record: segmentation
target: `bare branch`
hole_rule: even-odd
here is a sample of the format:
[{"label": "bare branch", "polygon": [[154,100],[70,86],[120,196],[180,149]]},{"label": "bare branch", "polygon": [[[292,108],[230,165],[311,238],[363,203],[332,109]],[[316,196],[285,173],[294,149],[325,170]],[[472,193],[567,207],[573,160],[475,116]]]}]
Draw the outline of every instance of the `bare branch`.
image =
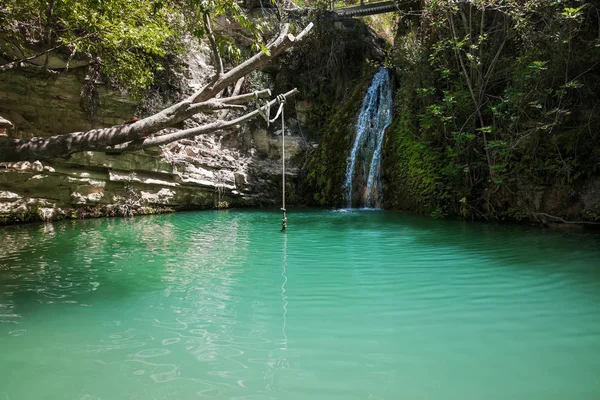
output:
[{"label": "bare branch", "polygon": [[[231,121],[227,121],[219,120],[212,123],[189,129],[179,131],[160,136],[146,138],[140,143],[130,143],[120,146],[115,146],[115,150],[131,151],[170,143],[179,140],[213,132],[235,126],[245,122],[259,115],[259,111],[255,110],[251,112]],[[277,98],[260,108],[263,112],[278,102]],[[282,95],[286,99],[298,93],[298,90],[295,88]]]},{"label": "bare branch", "polygon": [[[472,82],[470,77],[472,76],[467,72],[466,67],[459,49],[454,48],[454,52],[459,62],[464,75],[465,80],[478,115],[481,127],[485,125],[481,111],[480,102],[475,94]],[[484,147],[490,178],[494,178],[494,171],[492,168],[492,161],[489,152],[487,137],[485,130],[482,131]],[[452,14],[449,14],[449,19],[453,38],[457,43],[458,39],[456,32],[453,19]]]},{"label": "bare branch", "polygon": [[189,98],[193,102],[201,102],[209,99],[213,97],[223,89],[237,81],[240,77],[245,76],[249,73],[264,66],[275,57],[292,46],[298,41],[302,39],[313,27],[312,21],[297,37],[286,33],[289,25],[285,24],[281,34],[272,42],[267,47],[268,54],[264,52],[260,52],[236,67],[221,76],[222,77],[206,86]]},{"label": "bare branch", "polygon": [[0,72],[4,72],[11,69],[18,67],[21,63],[32,60],[39,57],[47,54],[63,46],[64,46],[64,44],[60,44],[44,51],[38,53],[31,56],[26,57],[0,66]]},{"label": "bare branch", "polygon": [[[47,55],[52,52],[67,45],[61,43],[41,52],[35,54],[30,56],[27,56],[0,66],[0,73],[18,67],[20,67],[22,63],[33,60],[42,56]],[[78,38],[77,40],[81,40],[96,36],[96,33],[89,33],[85,35]],[[34,62],[30,64],[33,67],[45,69],[43,65],[47,63],[45,59],[44,64],[40,65]],[[22,48],[15,42],[13,44],[21,54],[24,56],[25,54]],[[67,60],[66,69],[70,68],[69,67],[69,63],[73,56],[74,52],[71,52],[68,62]],[[59,68],[48,68],[50,70],[61,69]]]},{"label": "bare branch", "polygon": [[208,13],[203,13],[203,20],[213,55],[215,64],[216,72],[215,80],[218,80],[222,75],[224,71],[223,64],[214,33],[212,29],[210,17],[209,17]]},{"label": "bare branch", "polygon": [[[118,143],[110,143],[109,146],[141,139],[143,137],[174,125],[184,120],[201,111],[189,112],[190,103],[200,103],[214,97],[220,92],[235,81],[269,62],[275,55],[279,54],[293,45],[296,41],[300,40],[312,29],[313,23],[311,22],[295,39],[292,35],[287,35],[288,25],[285,26],[282,31],[285,35],[280,34],[277,39],[270,44],[271,55],[267,56],[261,52],[256,55],[225,74],[215,82],[203,88],[188,98],[152,116],[140,120],[128,126],[127,139],[118,141]],[[235,101],[231,101],[237,96],[233,96],[222,100],[223,102],[233,104],[240,104]],[[270,92],[260,91],[258,93],[261,98],[270,96]],[[110,130],[114,128],[106,128]],[[293,39],[287,37],[291,36]]]},{"label": "bare branch", "polygon": [[245,80],[245,77],[241,77],[236,83],[233,91],[232,96],[237,96],[240,92],[242,88],[242,86]]},{"label": "bare branch", "polygon": [[[245,109],[244,104],[257,97],[261,98],[270,97],[270,90],[264,90],[249,94],[240,95],[219,99],[213,98],[228,86],[254,70],[263,66],[274,57],[290,47],[308,33],[312,27],[312,22],[296,37],[287,33],[287,27],[283,29],[284,33],[269,45],[270,54],[260,53],[225,74],[190,97],[155,114],[132,123],[82,132],[77,132],[49,137],[37,137],[26,139],[0,138],[0,162],[10,162],[65,157],[77,152],[88,151],[105,151],[109,149],[132,150],[167,143],[182,138],[215,131],[242,123],[258,115],[258,111],[254,111],[231,121],[221,120],[192,129],[156,137],[147,137],[185,120],[198,113],[229,109]],[[296,93],[295,89],[284,95],[289,97]],[[275,104],[276,99],[268,103]]]},{"label": "bare branch", "polygon": [[254,92],[235,96],[231,96],[226,98],[220,99],[220,102],[228,104],[243,104],[253,100],[257,98],[266,98],[271,97],[271,92],[268,88],[263,90]]},{"label": "bare branch", "polygon": [[542,217],[548,218],[566,224],[588,225],[600,225],[600,223],[596,222],[586,221],[574,221],[566,220],[560,217],[541,212],[530,212],[530,216],[531,215],[536,218],[541,216]]},{"label": "bare branch", "polygon": [[207,102],[195,104],[191,105],[188,109],[189,112],[195,114],[201,112],[206,112],[204,113],[212,112],[220,110],[233,109],[245,110],[247,108],[243,105],[225,103],[218,101],[207,101]]}]

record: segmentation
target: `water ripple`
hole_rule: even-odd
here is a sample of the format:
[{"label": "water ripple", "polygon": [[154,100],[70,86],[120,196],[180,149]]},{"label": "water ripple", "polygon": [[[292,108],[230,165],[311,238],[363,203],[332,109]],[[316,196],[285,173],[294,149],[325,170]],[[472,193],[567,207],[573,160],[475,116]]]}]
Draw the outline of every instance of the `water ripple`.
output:
[{"label": "water ripple", "polygon": [[[443,398],[448,400],[597,398],[600,354],[600,248],[596,235],[569,235],[512,227],[433,220],[389,212],[348,210],[344,212],[290,212],[288,234],[278,232],[278,214],[267,212],[221,212],[191,213],[126,220],[97,220],[0,229],[0,351],[6,363],[0,363],[0,375],[14,377],[0,389],[10,398],[120,398],[327,399]],[[60,385],[61,397],[50,395]],[[33,372],[39,384],[29,384]]]}]

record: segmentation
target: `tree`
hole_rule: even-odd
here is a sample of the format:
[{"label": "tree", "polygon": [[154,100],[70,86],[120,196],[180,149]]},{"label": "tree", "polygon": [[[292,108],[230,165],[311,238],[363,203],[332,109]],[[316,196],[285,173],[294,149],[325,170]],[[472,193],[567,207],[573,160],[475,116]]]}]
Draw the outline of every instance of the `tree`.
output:
[{"label": "tree", "polygon": [[[289,32],[289,24],[282,24],[279,34],[268,44],[255,43],[256,54],[230,70],[225,70],[222,55],[224,50],[233,49],[231,44],[212,30],[212,17],[219,14],[232,16],[243,27],[249,30],[256,40],[261,30],[260,25],[256,25],[244,14],[235,1],[190,0],[168,3],[180,12],[187,10],[192,12],[185,14],[186,23],[195,37],[207,37],[212,51],[216,74],[208,84],[187,98],[155,114],[128,124],[52,136],[23,139],[0,137],[0,162],[8,162],[66,157],[74,153],[85,151],[132,151],[168,143],[178,140],[218,131],[240,124],[253,118],[260,114],[259,110],[251,111],[231,120],[218,119],[213,122],[193,128],[171,132],[165,130],[199,113],[208,113],[229,109],[246,110],[246,104],[259,98],[267,98],[271,96],[269,89],[246,94],[239,94],[240,80],[253,71],[263,67],[275,57],[291,47],[311,30],[312,23],[295,36]],[[45,20],[45,28],[37,32],[44,38],[42,42],[48,47],[64,46],[72,49],[73,53],[84,47],[91,53],[97,52],[111,56],[115,64],[130,70],[126,75],[149,71],[143,67],[136,66],[136,59],[123,58],[122,53],[130,53],[127,57],[138,55],[146,60],[155,55],[161,55],[162,45],[166,39],[164,32],[158,32],[160,27],[168,30],[168,25],[161,25],[160,18],[153,18],[152,14],[160,13],[166,6],[160,1],[139,0],[135,2],[112,0],[101,2],[94,0],[86,1],[88,8],[77,8],[83,3],[70,0],[47,0],[43,2],[27,1],[9,4],[13,11],[4,14],[18,17],[27,13],[27,7],[42,2],[47,14],[40,18]],[[121,14],[118,6],[122,4],[135,3],[140,8],[139,13],[149,13],[149,15],[122,22],[123,26],[115,31],[111,23],[112,19],[105,20],[98,16],[113,13]],[[99,34],[108,37],[108,49],[92,49],[86,44],[91,36],[98,40]],[[262,105],[266,108],[295,94],[297,90],[293,89]],[[232,85],[237,85],[230,97],[219,97],[223,90]],[[79,18],[78,11],[87,16],[83,19],[89,27],[85,28],[73,21]],[[25,58],[5,65],[0,72],[21,65]],[[133,50],[127,48],[127,41],[137,39],[143,44],[128,42]],[[148,83],[149,78],[138,83],[143,85]],[[17,26],[14,32],[25,29]],[[118,47],[124,43],[126,48]]]},{"label": "tree", "polygon": [[[403,73],[399,74],[398,109],[387,143],[395,154],[387,160],[400,160],[390,165],[389,181],[397,188],[399,205],[408,204],[407,198],[423,211],[435,210],[435,215],[452,214],[482,218],[519,218],[553,205],[562,216],[569,216],[582,187],[590,177],[598,174],[600,155],[597,130],[590,128],[598,124],[600,49],[598,38],[598,2],[589,0],[543,1],[532,0],[512,1],[481,0],[475,1],[436,0],[421,3],[420,12],[404,3],[395,46],[395,64]],[[540,188],[552,193],[552,200],[539,200]],[[407,196],[407,187],[413,192]]]}]

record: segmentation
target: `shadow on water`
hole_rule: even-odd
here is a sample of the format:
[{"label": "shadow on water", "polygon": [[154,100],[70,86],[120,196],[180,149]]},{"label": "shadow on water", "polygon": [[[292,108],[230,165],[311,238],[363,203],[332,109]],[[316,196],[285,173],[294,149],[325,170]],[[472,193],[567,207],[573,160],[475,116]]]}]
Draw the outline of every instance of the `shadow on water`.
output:
[{"label": "shadow on water", "polygon": [[[177,223],[173,223],[174,215],[158,216],[130,219],[101,219],[77,221],[64,221],[51,224],[0,227],[0,239],[2,251],[0,255],[0,316],[19,318],[38,309],[43,304],[83,305],[103,299],[116,303],[162,286],[165,277],[177,267],[179,274],[187,270],[193,270],[199,253],[236,245],[237,218],[233,215],[201,215],[196,215],[187,222],[179,217]],[[228,257],[221,257],[219,261],[223,261]]]}]

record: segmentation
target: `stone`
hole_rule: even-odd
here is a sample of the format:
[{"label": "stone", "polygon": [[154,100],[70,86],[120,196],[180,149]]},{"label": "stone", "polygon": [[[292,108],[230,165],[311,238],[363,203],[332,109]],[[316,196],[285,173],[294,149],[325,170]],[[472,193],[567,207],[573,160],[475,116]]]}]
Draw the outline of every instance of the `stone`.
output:
[{"label": "stone", "polygon": [[88,193],[77,191],[71,193],[71,199],[73,203],[78,205],[91,204],[95,204],[99,202],[104,196],[104,191],[93,191]]},{"label": "stone", "polygon": [[[115,215],[115,210],[129,211],[135,207],[135,214],[160,210],[212,208],[217,204],[217,192],[221,191],[223,198],[231,207],[270,204],[277,195],[281,176],[281,137],[274,136],[262,128],[255,129],[249,124],[241,127],[231,128],[223,135],[204,135],[179,141],[173,144],[120,154],[109,154],[102,152],[79,152],[66,159],[0,164],[0,223],[15,222],[7,215],[29,215],[39,220],[88,216]],[[51,77],[27,70],[13,70],[4,72],[0,84],[0,113],[15,125],[10,135],[17,137],[48,136],[119,124],[136,114],[139,105],[135,100],[115,91],[100,83],[101,104],[96,116],[91,122],[81,107],[80,92],[86,73],[84,67]],[[201,87],[207,83],[212,73],[210,50],[206,43],[196,47],[185,61],[188,81],[183,88]],[[286,136],[286,160],[302,150],[292,135],[289,144]],[[211,120],[203,117],[185,122],[191,126]],[[294,176],[297,166],[289,164],[290,176]],[[298,123],[290,118],[288,127]],[[72,211],[82,209],[83,213]]]},{"label": "stone", "polygon": [[312,105],[309,101],[299,101],[295,102],[296,116],[298,120],[301,124],[306,124],[308,121],[308,115]]},{"label": "stone", "polygon": [[0,129],[1,127],[4,131],[5,133],[5,129],[10,128],[12,128],[14,125],[8,120],[0,116]]},{"label": "stone", "polygon": [[55,218],[56,211],[54,208],[48,207],[42,207],[38,209],[38,210],[40,218],[44,221],[50,221]]},{"label": "stone", "polygon": [[584,186],[581,191],[581,198],[584,204],[586,210],[600,211],[600,177],[593,177]]},{"label": "stone", "polygon": [[241,172],[235,172],[234,175],[234,179],[236,187],[241,187],[247,185],[248,181],[248,178],[246,174]]},{"label": "stone", "polygon": [[20,198],[21,196],[18,194],[13,192],[7,191],[0,191],[0,200],[4,200],[6,199],[11,200],[15,200]]},{"label": "stone", "polygon": [[252,141],[253,147],[257,149],[259,153],[268,154],[269,150],[269,142],[268,133],[266,129],[259,128],[255,130],[252,134]]},{"label": "stone", "polygon": [[163,153],[162,148],[161,148],[157,146],[155,147],[149,147],[144,149],[143,152],[152,156],[159,156]]},{"label": "stone", "polygon": [[35,160],[31,165],[34,170],[38,172],[42,172],[44,169],[43,165],[42,164],[39,160]]}]

